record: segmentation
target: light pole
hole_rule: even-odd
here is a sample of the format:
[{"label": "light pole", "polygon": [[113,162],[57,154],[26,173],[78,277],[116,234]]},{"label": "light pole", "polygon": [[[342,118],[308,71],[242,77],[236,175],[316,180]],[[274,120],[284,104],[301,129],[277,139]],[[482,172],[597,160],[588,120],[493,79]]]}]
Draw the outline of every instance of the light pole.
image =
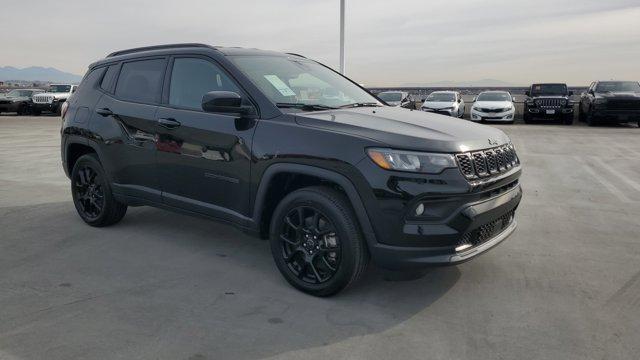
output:
[{"label": "light pole", "polygon": [[340,73],[344,75],[346,70],[345,67],[345,45],[344,47],[345,38],[344,34],[345,28],[345,0],[340,0]]}]

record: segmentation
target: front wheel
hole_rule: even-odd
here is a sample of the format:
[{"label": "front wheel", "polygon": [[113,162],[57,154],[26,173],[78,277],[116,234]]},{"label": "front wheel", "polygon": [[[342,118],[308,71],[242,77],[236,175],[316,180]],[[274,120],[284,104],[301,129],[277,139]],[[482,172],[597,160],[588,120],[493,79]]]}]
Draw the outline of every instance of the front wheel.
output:
[{"label": "front wheel", "polygon": [[348,200],[342,193],[327,187],[309,187],[292,192],[281,201],[274,211],[270,228],[270,242],[272,254],[277,267],[286,280],[297,289],[315,296],[330,296],[344,289],[358,280],[366,268],[369,257],[368,252],[355,215]]},{"label": "front wheel", "polygon": [[597,124],[597,120],[592,110],[590,108],[586,114],[586,121],[589,126],[596,126]]},{"label": "front wheel", "polygon": [[110,185],[100,162],[95,154],[88,154],[80,157],[76,162],[71,173],[72,189],[72,196],[77,212],[84,221],[91,226],[100,227],[111,225],[120,221],[126,213],[127,205],[118,202],[113,196]]}]

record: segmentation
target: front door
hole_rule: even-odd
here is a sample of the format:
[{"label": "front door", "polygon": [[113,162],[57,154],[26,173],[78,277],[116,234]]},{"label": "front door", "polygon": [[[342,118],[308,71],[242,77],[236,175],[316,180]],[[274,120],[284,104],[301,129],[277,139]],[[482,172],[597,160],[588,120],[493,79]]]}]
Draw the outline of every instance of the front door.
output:
[{"label": "front door", "polygon": [[169,77],[168,94],[165,98],[166,105],[159,107],[157,114],[157,163],[162,189],[162,199],[165,204],[236,222],[245,220],[249,213],[250,185],[251,142],[255,128],[255,120],[243,119],[227,114],[208,113],[203,111],[201,105],[203,95],[210,91],[234,91],[248,99],[239,87],[216,62],[204,57],[176,57],[171,62],[171,73]]}]

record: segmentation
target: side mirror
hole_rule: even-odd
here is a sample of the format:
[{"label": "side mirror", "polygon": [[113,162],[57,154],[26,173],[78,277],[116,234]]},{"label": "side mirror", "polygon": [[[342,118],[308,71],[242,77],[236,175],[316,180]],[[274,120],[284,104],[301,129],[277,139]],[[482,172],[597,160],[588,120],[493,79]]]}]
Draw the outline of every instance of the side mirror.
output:
[{"label": "side mirror", "polygon": [[205,94],[202,99],[202,109],[206,112],[224,113],[245,114],[248,112],[248,108],[242,107],[242,98],[238,93],[229,91],[212,91]]},{"label": "side mirror", "polygon": [[426,101],[426,98],[422,98],[421,101],[424,102]]},{"label": "side mirror", "polygon": [[462,102],[462,98],[460,98],[456,101],[459,103],[461,103]]},{"label": "side mirror", "polygon": [[477,98],[477,97],[474,96],[472,99],[472,102],[476,102]]},{"label": "side mirror", "polygon": [[525,90],[525,95],[529,97],[530,95],[531,97],[530,92],[528,89],[526,92]]}]

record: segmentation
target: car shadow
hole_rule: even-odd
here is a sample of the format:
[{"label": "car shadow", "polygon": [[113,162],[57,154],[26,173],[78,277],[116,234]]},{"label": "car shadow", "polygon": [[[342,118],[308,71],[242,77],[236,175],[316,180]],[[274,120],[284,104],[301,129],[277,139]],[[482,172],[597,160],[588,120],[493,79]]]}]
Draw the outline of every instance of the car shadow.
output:
[{"label": "car shadow", "polygon": [[[3,263],[0,282],[25,281],[35,284],[46,277],[46,284],[61,284],[37,289],[47,300],[34,299],[29,291],[16,291],[0,300],[0,317],[12,320],[0,327],[0,334],[28,325],[6,350],[25,357],[41,345],[34,339],[47,338],[49,347],[65,344],[70,349],[76,344],[85,348],[102,341],[119,356],[133,356],[138,348],[152,346],[157,350],[148,357],[184,358],[196,353],[211,358],[258,358],[338,342],[350,337],[380,332],[396,326],[426,309],[444,295],[459,280],[460,272],[456,267],[433,268],[414,280],[399,279],[372,265],[357,284],[332,298],[317,298],[295,290],[281,277],[272,260],[268,242],[251,237],[227,225],[147,207],[131,208],[121,223],[108,228],[91,228],[80,221],[71,204],[55,203],[9,209],[3,213],[10,238],[5,242],[15,243],[32,252]],[[27,215],[38,218],[39,227],[30,227],[19,220]],[[37,313],[39,318],[15,317],[16,313]],[[31,272],[20,274],[10,271],[17,267],[28,267]]]}]

